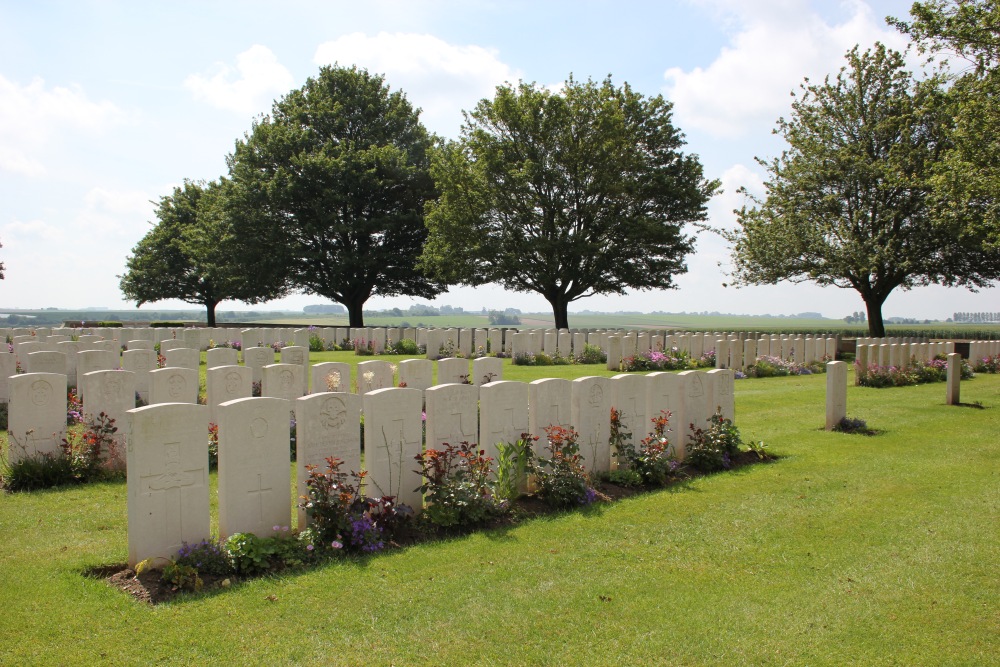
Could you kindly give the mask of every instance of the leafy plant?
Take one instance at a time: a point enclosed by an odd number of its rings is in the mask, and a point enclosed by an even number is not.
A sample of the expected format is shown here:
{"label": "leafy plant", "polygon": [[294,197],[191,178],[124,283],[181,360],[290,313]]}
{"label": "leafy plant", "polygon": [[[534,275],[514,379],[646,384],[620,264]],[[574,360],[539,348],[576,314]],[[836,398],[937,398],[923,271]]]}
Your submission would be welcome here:
{"label": "leafy plant", "polygon": [[198,573],[221,576],[233,573],[233,565],[229,554],[224,545],[213,539],[206,539],[194,544],[183,543],[174,560],[175,564],[189,566],[195,568]]}
{"label": "leafy plant", "polygon": [[218,465],[218,452],[219,440],[218,425],[215,423],[210,423],[208,427],[208,449],[209,465],[210,469],[216,469]]}
{"label": "leafy plant", "polygon": [[480,523],[494,514],[498,508],[496,500],[492,494],[489,482],[492,458],[485,456],[485,451],[477,449],[465,441],[456,446],[445,443],[441,449],[430,448],[414,457],[419,465],[418,471],[426,482],[418,489],[424,494],[425,506],[422,517],[439,527],[466,526]]}
{"label": "leafy plant", "polygon": [[240,574],[250,575],[259,574],[270,568],[270,558],[275,552],[273,543],[252,533],[237,533],[232,535],[226,540],[225,547],[232,560],[234,570]]}
{"label": "leafy plant", "polygon": [[203,581],[200,577],[198,571],[195,567],[188,565],[171,562],[163,568],[161,575],[162,581],[174,587],[175,589],[192,592],[200,591],[203,586]]}
{"label": "leafy plant", "polygon": [[513,443],[496,443],[498,453],[493,494],[500,502],[509,502],[517,499],[521,494],[522,489],[526,488],[528,475],[533,457],[532,445],[537,441],[537,437],[524,432],[519,439]]}
{"label": "leafy plant", "polygon": [[362,495],[360,489],[367,471],[346,473],[339,470],[344,461],[329,456],[325,471],[314,465],[306,466],[308,477],[306,481],[307,493],[301,498],[300,507],[306,511],[314,531],[324,549],[351,551],[369,553],[381,550],[412,514],[412,510],[407,506],[395,503],[394,497],[369,498]]}
{"label": "leafy plant", "polygon": [[386,347],[385,354],[402,355],[416,355],[420,353],[418,344],[413,339],[403,339],[398,341],[393,345]]}
{"label": "leafy plant", "polygon": [[607,362],[607,356],[598,345],[592,345],[588,343],[584,345],[584,349],[576,356],[575,362],[579,364],[602,364]]}
{"label": "leafy plant", "polygon": [[591,504],[597,497],[596,491],[590,486],[588,474],[583,467],[577,439],[579,435],[574,429],[551,425],[545,428],[547,457],[536,457],[533,461],[533,471],[539,484],[538,496],[551,505],[558,507],[568,507]]}
{"label": "leafy plant", "polygon": [[741,441],[739,431],[732,421],[722,416],[719,410],[709,418],[709,426],[705,429],[696,427],[693,423],[689,425],[691,432],[686,452],[685,462],[694,468],[707,472],[730,468],[734,457],[738,454]]}

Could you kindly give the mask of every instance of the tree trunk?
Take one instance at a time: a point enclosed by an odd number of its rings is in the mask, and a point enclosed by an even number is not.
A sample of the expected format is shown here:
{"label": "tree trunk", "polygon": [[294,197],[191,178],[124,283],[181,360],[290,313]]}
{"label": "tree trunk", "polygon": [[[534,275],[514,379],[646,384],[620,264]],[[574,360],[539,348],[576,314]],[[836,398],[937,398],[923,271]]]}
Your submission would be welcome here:
{"label": "tree trunk", "polygon": [[363,318],[363,308],[365,301],[359,301],[355,300],[344,303],[348,310],[349,316],[349,327],[356,328],[364,327]]}
{"label": "tree trunk", "polygon": [[551,298],[547,298],[551,305],[553,310],[554,320],[556,329],[568,329],[568,301],[565,296],[560,294]]}
{"label": "tree trunk", "polygon": [[869,336],[874,337],[885,337],[885,330],[882,313],[882,306],[884,302],[884,298],[871,297],[865,299],[865,303],[867,312]]}
{"label": "tree trunk", "polygon": [[207,313],[206,318],[206,323],[208,327],[216,327],[216,319],[215,310],[218,302],[207,302],[203,305],[205,305]]}

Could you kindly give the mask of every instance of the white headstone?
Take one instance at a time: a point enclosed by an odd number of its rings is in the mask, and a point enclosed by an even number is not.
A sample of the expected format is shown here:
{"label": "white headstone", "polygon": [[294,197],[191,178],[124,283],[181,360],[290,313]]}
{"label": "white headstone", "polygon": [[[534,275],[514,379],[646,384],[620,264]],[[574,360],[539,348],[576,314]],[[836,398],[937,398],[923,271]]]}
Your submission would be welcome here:
{"label": "white headstone", "polygon": [[209,409],[209,419],[210,423],[218,424],[218,406],[225,402],[242,398],[248,398],[252,396],[252,374],[251,369],[236,365],[229,365],[210,368],[206,371],[206,402]]}
{"label": "white headstone", "polygon": [[[343,473],[361,472],[361,447],[360,442],[361,396],[342,391],[314,393],[296,400],[294,404],[296,427],[296,447],[297,495],[301,497],[307,494],[308,465],[316,465],[321,471],[326,469],[326,459],[332,456],[344,462],[340,469]],[[306,510],[298,508],[298,526],[300,530],[308,524]]]}
{"label": "white headstone", "polygon": [[604,377],[581,377],[572,381],[572,399],[571,422],[579,435],[578,443],[582,454],[585,468],[591,472],[600,473],[610,470],[610,450],[609,443],[610,431],[611,379]]}
{"label": "white headstone", "polygon": [[153,559],[153,567],[161,566],[174,557],[185,542],[193,544],[210,537],[210,507],[208,465],[207,410],[205,406],[185,404],[162,404],[133,409],[128,412],[124,429],[126,433],[128,542],[129,564],[133,568],[142,560]]}
{"label": "white headstone", "polygon": [[262,397],[280,398],[292,401],[302,396],[302,375],[304,371],[302,366],[298,364],[277,363],[268,365],[263,368]]}
{"label": "white headstone", "polygon": [[380,389],[388,388],[392,388],[394,384],[392,366],[389,362],[381,360],[372,360],[358,363],[356,373],[357,393],[364,394]]}
{"label": "white headstone", "polygon": [[167,367],[181,368],[198,369],[200,362],[200,353],[196,348],[175,348],[167,351],[164,355]]}
{"label": "white headstone", "polygon": [[472,374],[471,378],[474,384],[478,386],[503,379],[503,359],[494,357],[481,357],[473,360],[472,365]]}
{"label": "white headstone", "polygon": [[66,375],[43,373],[29,373],[11,376],[8,380],[9,401],[8,410],[8,461],[12,464],[24,458],[43,454],[54,455],[60,452],[60,446],[66,430],[67,392]]}
{"label": "white headstone", "polygon": [[384,388],[365,393],[363,398],[365,445],[365,466],[368,471],[366,482],[366,495],[371,497],[394,496],[398,502],[420,511],[422,499],[419,489],[422,481],[416,470],[415,456],[422,451],[422,391],[406,388]]}
{"label": "white headstone", "polygon": [[847,363],[840,361],[833,361],[826,364],[826,430],[831,430],[839,424],[847,415]]}
{"label": "white headstone", "polygon": [[134,388],[141,401],[147,404],[149,403],[149,373],[156,368],[156,353],[151,349],[135,349],[122,352],[122,369],[134,373]]}
{"label": "white headstone", "polygon": [[339,392],[350,392],[352,387],[351,378],[351,365],[343,362],[323,362],[311,366],[312,393]]}
{"label": "white headstone", "polygon": [[553,426],[571,428],[572,396],[571,382],[566,379],[549,378],[532,381],[529,385],[529,432],[543,441],[546,437],[545,427]]}
{"label": "white headstone", "polygon": [[400,362],[398,368],[400,385],[409,388],[423,390],[427,389],[433,385],[433,380],[434,362],[427,359],[408,359]]}
{"label": "white headstone", "polygon": [[149,404],[170,403],[189,403],[194,404],[198,402],[199,382],[199,375],[197,370],[186,368],[177,368],[167,367],[149,372]]}
{"label": "white headstone", "polygon": [[275,360],[275,354],[273,349],[269,347],[252,347],[243,349],[244,365],[252,370],[252,374],[253,382],[262,382],[264,366],[273,364]]}
{"label": "white headstone", "polygon": [[225,366],[239,365],[238,353],[236,349],[230,348],[213,348],[206,351],[206,368],[209,369]]}
{"label": "white headstone", "polygon": [[272,536],[274,526],[286,527],[290,525],[291,511],[291,485],[289,473],[290,453],[290,402],[284,399],[267,397],[237,399],[219,405],[218,502],[219,535],[222,540],[237,532],[249,532],[262,537]]}
{"label": "white headstone", "polygon": [[486,455],[496,460],[498,453],[496,443],[514,443],[529,431],[528,414],[529,396],[528,385],[522,382],[496,381],[480,386],[480,446],[486,451]]}
{"label": "white headstone", "polygon": [[632,435],[630,444],[635,448],[650,429],[650,422],[646,412],[646,408],[649,386],[649,379],[646,375],[620,374],[611,377],[612,393],[612,405],[619,413],[623,428]]}
{"label": "white headstone", "polygon": [[439,384],[426,390],[425,396],[426,406],[426,448],[440,449],[446,443],[456,446],[465,441],[474,446],[478,444],[478,408],[479,390],[476,386],[464,384]]}
{"label": "white headstone", "polygon": [[445,358],[437,360],[437,384],[456,383],[468,384],[470,380],[469,360],[465,358]]}

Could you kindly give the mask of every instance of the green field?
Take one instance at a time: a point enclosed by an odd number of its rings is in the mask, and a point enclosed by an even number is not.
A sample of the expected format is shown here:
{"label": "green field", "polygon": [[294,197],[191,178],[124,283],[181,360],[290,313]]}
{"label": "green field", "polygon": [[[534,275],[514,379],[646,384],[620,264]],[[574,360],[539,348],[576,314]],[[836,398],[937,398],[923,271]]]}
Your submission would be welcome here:
{"label": "green field", "polygon": [[[765,440],[779,461],[706,478],[609,505],[537,519],[521,525],[256,581],[151,608],[81,573],[87,568],[126,560],[126,489],[123,482],[0,496],[0,665],[128,664],[533,665],[988,665],[1000,663],[1000,539],[1000,376],[981,376],[962,384],[962,401],[984,407],[945,407],[943,384],[891,389],[849,388],[849,414],[884,432],[874,438],[823,432],[825,376],[737,381],[737,421],[746,437]],[[526,380],[569,369],[588,375],[595,367],[504,368],[508,377]]]}

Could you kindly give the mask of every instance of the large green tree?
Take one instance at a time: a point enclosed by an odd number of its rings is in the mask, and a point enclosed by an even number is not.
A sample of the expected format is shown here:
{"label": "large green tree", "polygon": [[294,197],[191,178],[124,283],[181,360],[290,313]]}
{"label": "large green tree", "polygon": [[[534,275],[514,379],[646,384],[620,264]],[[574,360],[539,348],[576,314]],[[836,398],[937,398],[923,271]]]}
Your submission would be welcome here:
{"label": "large green tree", "polygon": [[137,305],[171,298],[205,306],[208,326],[215,326],[215,307],[224,300],[235,300],[247,303],[258,303],[283,296],[287,291],[279,276],[267,273],[266,268],[243,253],[225,202],[228,184],[224,181],[205,184],[185,180],[183,187],[175,187],[171,195],[162,196],[156,210],[157,223],[136,245],[127,261],[127,271],[120,279],[120,288],[127,299],[136,301]]}
{"label": "large green tree", "polygon": [[750,196],[748,204],[738,211],[738,228],[725,234],[731,242],[735,282],[739,285],[805,281],[857,290],[866,305],[870,335],[884,336],[882,306],[892,291],[931,283],[982,288],[999,275],[1000,261],[982,248],[981,240],[952,220],[935,217],[931,203],[931,180],[935,166],[949,146],[951,117],[938,80],[918,82],[905,69],[902,55],[879,45],[861,54],[856,46],[846,56],[847,64],[833,80],[828,76],[822,84],[804,84],[792,107],[791,119],[779,119],[776,131],[789,145],[778,159],[757,161],[769,172],[764,199]]}
{"label": "large green tree", "polygon": [[644,98],[626,84],[618,89],[608,80],[579,82],[570,77],[558,93],[527,83],[499,86],[493,99],[483,99],[466,117],[460,139],[435,150],[431,170],[442,196],[427,205],[428,239],[421,264],[443,281],[473,285],[497,283],[512,291],[540,293],[551,305],[557,327],[568,327],[568,304],[578,299],[597,294],[623,294],[628,289],[664,289],[674,287],[673,277],[686,271],[685,256],[693,250],[693,239],[682,232],[685,223],[705,220],[706,203],[719,184],[705,179],[697,156],[682,154],[683,136],[671,123],[671,105],[660,96]]}
{"label": "large green tree", "polygon": [[1000,7],[996,0],[932,0],[913,3],[910,22],[889,18],[890,22],[914,39],[922,51],[948,62],[951,82],[948,92],[954,123],[950,146],[936,167],[933,181],[935,211],[938,216],[950,218],[967,227],[983,227],[987,242],[1000,249]]}
{"label": "large green tree", "polygon": [[424,204],[436,195],[429,169],[429,149],[434,141],[419,120],[419,114],[400,91],[390,91],[381,77],[357,68],[322,67],[318,75],[274,104],[271,114],[257,121],[229,158],[230,173],[243,214],[239,216],[247,238],[255,238],[273,261],[282,264],[291,287],[339,302],[348,308],[351,326],[363,326],[363,305],[372,295],[407,295],[430,298],[443,291],[444,286],[426,278],[415,267],[427,234],[423,219]]}

